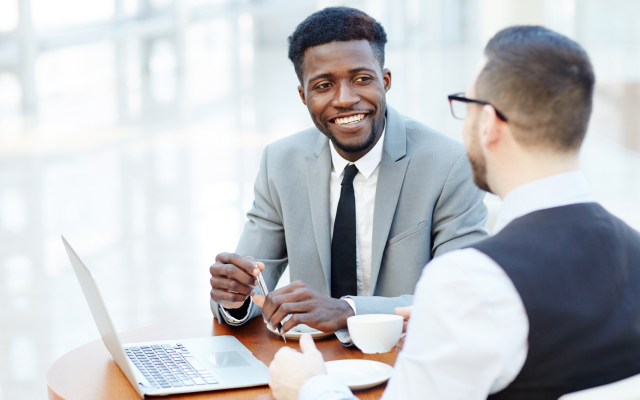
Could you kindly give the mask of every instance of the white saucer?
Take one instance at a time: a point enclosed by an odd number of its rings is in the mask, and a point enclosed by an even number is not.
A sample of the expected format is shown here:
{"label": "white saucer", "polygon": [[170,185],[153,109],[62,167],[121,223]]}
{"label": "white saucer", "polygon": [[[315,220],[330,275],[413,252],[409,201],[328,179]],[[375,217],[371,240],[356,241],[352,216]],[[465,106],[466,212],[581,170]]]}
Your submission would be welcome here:
{"label": "white saucer", "polygon": [[358,390],[367,389],[376,386],[385,382],[390,378],[393,372],[393,367],[377,361],[352,359],[350,360],[340,360],[325,362],[328,375],[332,375],[341,380],[352,390]]}
{"label": "white saucer", "polygon": [[[315,329],[303,324],[299,324],[285,333],[285,338],[293,340],[299,340],[302,334],[307,333],[311,335],[313,339],[318,339],[333,335],[333,333],[326,333]],[[269,325],[267,325],[267,329],[276,335],[281,336],[275,330],[271,329]]]}

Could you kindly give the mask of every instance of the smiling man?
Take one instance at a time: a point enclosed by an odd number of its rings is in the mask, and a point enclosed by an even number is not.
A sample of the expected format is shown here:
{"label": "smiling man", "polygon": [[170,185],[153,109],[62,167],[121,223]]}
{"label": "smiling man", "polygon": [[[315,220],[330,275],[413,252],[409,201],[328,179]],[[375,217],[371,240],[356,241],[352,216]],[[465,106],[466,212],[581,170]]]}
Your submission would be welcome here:
{"label": "smiling man", "polygon": [[[346,319],[353,314],[393,313],[394,308],[411,304],[415,285],[425,264],[433,257],[471,244],[486,237],[484,226],[487,214],[483,201],[484,193],[473,185],[470,166],[462,144],[400,114],[386,104],[386,93],[391,87],[391,72],[384,67],[385,32],[380,24],[363,12],[351,8],[333,7],[314,13],[301,23],[289,38],[289,54],[300,82],[298,89],[302,102],[306,105],[315,126],[271,144],[264,151],[255,187],[255,200],[236,252],[219,254],[211,269],[211,308],[221,322],[237,325],[261,314],[274,327],[290,314],[282,329],[286,331],[301,323],[326,332],[335,332],[346,328]],[[269,290],[273,290],[288,263],[292,283],[268,295],[261,310],[253,301],[258,270],[255,260],[265,265],[263,275]],[[347,343],[349,337],[341,331],[338,336]]]}

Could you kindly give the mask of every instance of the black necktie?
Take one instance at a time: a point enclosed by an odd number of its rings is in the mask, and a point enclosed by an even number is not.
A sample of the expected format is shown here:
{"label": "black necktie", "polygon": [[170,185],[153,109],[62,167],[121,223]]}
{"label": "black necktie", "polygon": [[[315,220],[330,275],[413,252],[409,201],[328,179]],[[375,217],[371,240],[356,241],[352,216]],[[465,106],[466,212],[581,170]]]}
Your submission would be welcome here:
{"label": "black necktie", "polygon": [[344,175],[341,185],[341,192],[334,224],[331,252],[331,296],[335,298],[340,298],[347,295],[357,295],[357,273],[356,250],[356,213],[353,181],[358,171],[357,167],[353,164],[345,166]]}

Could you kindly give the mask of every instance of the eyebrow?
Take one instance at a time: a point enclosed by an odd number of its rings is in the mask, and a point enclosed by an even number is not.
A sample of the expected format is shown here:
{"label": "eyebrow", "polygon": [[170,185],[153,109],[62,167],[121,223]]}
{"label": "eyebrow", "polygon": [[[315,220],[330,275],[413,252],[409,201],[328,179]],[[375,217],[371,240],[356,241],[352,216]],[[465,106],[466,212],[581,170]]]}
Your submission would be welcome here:
{"label": "eyebrow", "polygon": [[356,68],[349,71],[351,73],[355,73],[365,71],[369,72],[373,74],[376,74],[376,71],[369,68],[363,67],[358,67],[360,68]]}
{"label": "eyebrow", "polygon": [[[376,75],[376,71],[369,68],[363,67],[360,67],[349,70],[349,73],[352,74],[364,71],[366,71]],[[308,82],[313,82],[319,79],[329,78],[334,75],[330,73],[322,73],[317,75],[310,78]]]}
{"label": "eyebrow", "polygon": [[311,78],[310,78],[308,82],[312,82],[319,79],[328,78],[332,76],[332,74],[330,73],[321,73],[323,74],[319,74]]}

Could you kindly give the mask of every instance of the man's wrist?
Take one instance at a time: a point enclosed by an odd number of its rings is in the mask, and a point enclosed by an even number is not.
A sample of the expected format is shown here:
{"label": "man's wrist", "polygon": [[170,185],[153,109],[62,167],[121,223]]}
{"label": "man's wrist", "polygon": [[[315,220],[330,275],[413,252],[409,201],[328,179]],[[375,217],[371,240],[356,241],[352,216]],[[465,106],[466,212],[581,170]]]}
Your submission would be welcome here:
{"label": "man's wrist", "polygon": [[340,329],[346,329],[347,327],[347,318],[348,318],[355,315],[355,310],[352,306],[347,299],[343,298],[340,299],[341,307],[340,306],[341,310],[340,316],[341,314],[340,323]]}

